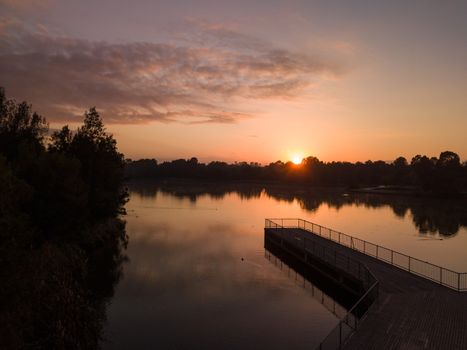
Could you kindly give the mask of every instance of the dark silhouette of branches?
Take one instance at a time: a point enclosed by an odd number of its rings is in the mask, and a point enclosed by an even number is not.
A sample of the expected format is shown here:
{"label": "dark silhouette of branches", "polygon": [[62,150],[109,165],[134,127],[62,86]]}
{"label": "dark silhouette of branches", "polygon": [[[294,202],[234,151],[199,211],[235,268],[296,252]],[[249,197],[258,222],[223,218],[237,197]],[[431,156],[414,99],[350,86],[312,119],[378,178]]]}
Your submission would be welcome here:
{"label": "dark silhouette of branches", "polygon": [[45,119],[33,111],[29,104],[6,99],[4,90],[0,88],[0,253],[2,263],[0,269],[2,307],[0,311],[0,337],[3,348],[78,349],[91,349],[99,347],[105,316],[105,307],[121,274],[121,265],[125,258],[124,252],[127,242],[124,221],[120,219],[127,196],[123,183],[124,157],[117,151],[116,140],[106,132],[98,112],[93,108],[85,113],[83,125],[74,133],[66,126],[53,134],[49,142],[47,138],[48,125]]}
{"label": "dark silhouette of branches", "polygon": [[198,162],[195,157],[188,160],[180,159],[169,162],[158,163],[155,159],[128,160],[126,164],[126,175],[131,179],[144,178],[178,178],[235,181],[243,181],[276,182],[314,186],[341,186],[351,188],[385,186],[393,192],[447,194],[455,194],[466,190],[467,184],[467,165],[461,163],[458,155],[453,152],[447,151],[441,153],[439,158],[416,155],[409,164],[404,157],[398,157],[394,162],[372,161],[352,163],[348,162],[323,162],[315,157],[305,158],[300,165],[289,162],[278,161],[264,166],[254,163],[241,162],[232,164],[216,161],[205,164]]}

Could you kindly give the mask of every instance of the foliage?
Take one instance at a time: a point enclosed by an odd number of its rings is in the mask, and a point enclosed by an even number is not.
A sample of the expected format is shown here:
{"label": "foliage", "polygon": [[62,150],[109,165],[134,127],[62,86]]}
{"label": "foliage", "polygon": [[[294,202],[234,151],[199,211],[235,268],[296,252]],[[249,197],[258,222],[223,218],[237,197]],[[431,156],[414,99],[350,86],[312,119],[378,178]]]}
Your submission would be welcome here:
{"label": "foliage", "polygon": [[66,125],[59,131],[54,133],[49,147],[49,151],[64,154],[69,157],[77,159],[81,166],[81,175],[88,189],[88,200],[87,205],[95,218],[103,218],[123,213],[123,206],[127,197],[127,192],[121,188],[124,177],[124,156],[117,149],[116,140],[110,135],[106,133],[103,123],[96,109],[92,107],[85,115],[83,126],[80,127],[74,135]]}
{"label": "foliage", "polygon": [[2,347],[10,348],[69,349],[92,349],[98,347],[102,336],[102,326],[105,319],[105,307],[121,274],[121,265],[125,260],[124,250],[127,244],[124,222],[119,217],[128,196],[122,186],[124,161],[123,155],[118,152],[115,139],[107,133],[100,117],[94,107],[85,113],[83,125],[74,133],[66,126],[53,134],[49,141],[47,137],[48,125],[44,118],[33,112],[29,104],[6,99],[4,90],[0,88],[0,253],[2,260],[0,271],[2,286],[0,293],[4,305],[0,310]]}
{"label": "foliage", "polygon": [[13,100],[7,100],[4,89],[0,87],[0,153],[9,160],[13,160],[18,157],[18,152],[23,149],[27,148],[32,154],[37,154],[42,151],[44,147],[43,142],[44,136],[47,131],[48,126],[44,118],[37,114],[32,112],[31,106],[25,102],[17,103]]}
{"label": "foliage", "polygon": [[461,163],[458,155],[453,152],[447,151],[441,153],[439,158],[416,155],[409,165],[405,157],[399,157],[392,163],[381,161],[368,161],[364,163],[336,162],[323,162],[315,157],[305,158],[300,165],[278,161],[265,166],[254,163],[243,162],[231,164],[216,161],[206,164],[200,163],[194,158],[188,160],[180,159],[159,164],[155,159],[144,159],[135,161],[127,160],[126,167],[126,173],[129,178],[183,178],[232,181],[236,180],[245,181],[276,182],[314,186],[343,186],[351,188],[367,186],[391,186],[399,190],[423,191],[435,194],[454,194],[467,190],[467,165]]}

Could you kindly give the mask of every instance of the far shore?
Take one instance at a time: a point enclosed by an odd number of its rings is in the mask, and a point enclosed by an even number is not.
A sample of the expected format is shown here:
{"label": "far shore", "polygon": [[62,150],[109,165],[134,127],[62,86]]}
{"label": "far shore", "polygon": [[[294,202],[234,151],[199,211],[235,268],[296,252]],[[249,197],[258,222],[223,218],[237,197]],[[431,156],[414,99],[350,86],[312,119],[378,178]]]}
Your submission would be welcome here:
{"label": "far shore", "polygon": [[295,191],[329,192],[347,194],[349,193],[400,196],[435,198],[456,198],[467,199],[467,192],[455,193],[437,193],[425,191],[413,186],[385,185],[355,187],[343,186],[311,186],[306,184],[300,183],[272,181],[244,180],[237,180],[233,181],[229,180],[202,179],[190,178],[176,178],[170,177],[168,178],[139,178],[127,179],[127,185],[155,184],[173,186],[173,185],[180,186],[230,186],[234,187],[241,186],[255,186],[272,187]]}
{"label": "far shore", "polygon": [[455,193],[436,193],[432,192],[424,191],[419,188],[410,186],[402,186],[380,185],[381,186],[364,187],[349,189],[350,192],[355,193],[364,193],[369,194],[388,195],[408,196],[421,197],[444,197],[467,198],[467,192]]}

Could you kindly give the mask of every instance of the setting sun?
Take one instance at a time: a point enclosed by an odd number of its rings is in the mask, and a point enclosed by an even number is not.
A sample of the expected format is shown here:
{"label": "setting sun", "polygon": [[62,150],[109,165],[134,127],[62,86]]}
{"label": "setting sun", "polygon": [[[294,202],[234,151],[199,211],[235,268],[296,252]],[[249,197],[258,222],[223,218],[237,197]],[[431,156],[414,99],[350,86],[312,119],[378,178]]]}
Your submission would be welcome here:
{"label": "setting sun", "polygon": [[301,156],[296,155],[292,157],[292,162],[297,165],[301,164],[303,159]]}

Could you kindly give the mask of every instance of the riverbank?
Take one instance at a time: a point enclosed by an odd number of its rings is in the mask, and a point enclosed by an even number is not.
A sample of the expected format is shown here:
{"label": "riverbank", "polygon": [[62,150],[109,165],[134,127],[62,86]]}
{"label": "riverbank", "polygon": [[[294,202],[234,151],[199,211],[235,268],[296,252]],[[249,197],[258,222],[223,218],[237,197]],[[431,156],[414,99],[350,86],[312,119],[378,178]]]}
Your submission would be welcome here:
{"label": "riverbank", "polygon": [[392,186],[380,185],[382,186],[369,187],[355,188],[349,189],[350,192],[355,193],[386,195],[410,196],[415,197],[442,198],[467,198],[467,192],[455,193],[439,193],[424,191],[417,187],[411,186]]}
{"label": "riverbank", "polygon": [[351,194],[363,194],[384,195],[414,197],[429,198],[444,198],[467,199],[467,193],[439,193],[424,191],[415,186],[407,186],[385,185],[359,187],[337,186],[312,186],[302,183],[295,183],[276,181],[240,180],[235,181],[219,179],[219,180],[196,179],[190,178],[169,178],[145,178],[127,179],[127,185],[134,188],[144,185],[167,187],[171,188],[178,187],[185,189],[190,187],[194,190],[199,190],[204,193],[203,188],[216,189],[221,189],[224,191],[240,191],[247,188],[250,190],[255,189],[259,190],[264,189],[271,189],[278,190],[292,194],[308,194],[317,193],[340,194],[344,196]]}

